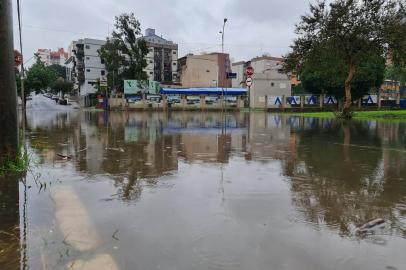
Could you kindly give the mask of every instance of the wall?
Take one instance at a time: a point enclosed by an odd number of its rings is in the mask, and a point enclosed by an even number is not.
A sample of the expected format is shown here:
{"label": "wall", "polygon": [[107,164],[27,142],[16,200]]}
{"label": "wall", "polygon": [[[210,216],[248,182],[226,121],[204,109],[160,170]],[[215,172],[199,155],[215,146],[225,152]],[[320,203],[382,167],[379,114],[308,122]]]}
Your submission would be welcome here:
{"label": "wall", "polygon": [[265,108],[266,104],[266,96],[291,96],[291,86],[290,81],[287,75],[281,74],[275,70],[271,70],[264,73],[255,73],[253,77],[254,81],[250,93],[250,102],[252,108]]}
{"label": "wall", "polygon": [[180,80],[182,87],[186,88],[191,87],[213,87],[213,80],[218,81],[219,68],[218,65],[217,55],[199,55],[197,56],[188,56],[187,58],[186,65],[180,67]]}
{"label": "wall", "polygon": [[245,82],[244,70],[245,72],[244,66],[245,62],[240,62],[232,65],[232,72],[237,74],[237,78],[232,80],[232,87],[235,88],[243,87],[246,85],[241,84],[241,82]]}

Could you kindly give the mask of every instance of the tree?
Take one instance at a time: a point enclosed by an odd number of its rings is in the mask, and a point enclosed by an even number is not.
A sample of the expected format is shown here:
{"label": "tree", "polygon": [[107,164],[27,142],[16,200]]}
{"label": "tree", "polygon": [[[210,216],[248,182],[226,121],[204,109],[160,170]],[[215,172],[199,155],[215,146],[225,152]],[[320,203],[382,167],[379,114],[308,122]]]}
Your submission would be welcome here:
{"label": "tree", "polygon": [[49,66],[48,65],[48,69],[53,71],[56,75],[59,79],[59,77],[64,79],[65,81],[66,79],[66,67],[60,65],[54,64]]}
{"label": "tree", "polygon": [[62,97],[66,94],[68,94],[72,92],[73,88],[73,83],[66,81],[62,78],[60,77],[54,81],[51,87],[54,91],[56,93],[62,93]]}
{"label": "tree", "polygon": [[[43,62],[42,63],[40,59],[37,55],[37,58],[36,63],[32,65],[32,66],[27,72],[26,78],[25,81],[25,86],[29,94],[30,91],[34,91],[38,93],[42,90],[46,89],[52,85],[56,78],[56,76],[55,72],[46,67]],[[26,101],[27,100],[22,101],[25,103]]]}
{"label": "tree", "polygon": [[[336,0],[328,5],[326,0],[310,5],[310,13],[302,16],[301,21],[296,27],[297,38],[292,46],[292,51],[286,57],[285,70],[300,73],[303,68],[323,63],[325,68],[319,75],[328,77],[334,83],[330,86],[344,88],[344,103],[343,112],[348,113],[351,107],[353,97],[352,92],[357,76],[370,76],[361,72],[367,59],[374,59],[378,62],[380,57],[384,57],[390,54],[398,65],[404,64],[406,46],[405,41],[405,26],[401,25],[405,9],[401,3],[395,0]],[[361,84],[366,81],[361,80]]]}
{"label": "tree", "polygon": [[404,67],[398,67],[391,65],[392,66],[388,66],[385,71],[385,79],[397,82],[399,82],[401,87],[405,87],[406,85],[406,68]]}
{"label": "tree", "polygon": [[140,23],[135,17],[133,13],[129,14],[125,13],[118,16],[116,16],[115,31],[113,31],[112,36],[108,38],[106,43],[98,52],[105,65],[108,72],[108,78],[110,85],[113,80],[118,81],[122,89],[123,79],[147,80],[148,77],[144,69],[148,65],[145,58],[148,53],[148,48],[145,40],[142,39],[141,32]]}
{"label": "tree", "polygon": [[[301,84],[305,92],[317,94],[326,94],[334,96],[341,101],[345,93],[341,90],[345,87],[344,82],[346,78],[345,67],[340,61],[340,59],[337,59],[332,62],[337,64],[333,69],[329,66],[329,61],[315,65],[306,64],[302,67],[300,75],[301,80]],[[380,56],[372,55],[362,60],[357,69],[357,73],[354,78],[351,84],[352,92],[352,98],[355,100],[360,98],[367,94],[372,90],[377,90],[383,83],[385,67],[385,59]],[[335,71],[334,74],[330,72]]]}

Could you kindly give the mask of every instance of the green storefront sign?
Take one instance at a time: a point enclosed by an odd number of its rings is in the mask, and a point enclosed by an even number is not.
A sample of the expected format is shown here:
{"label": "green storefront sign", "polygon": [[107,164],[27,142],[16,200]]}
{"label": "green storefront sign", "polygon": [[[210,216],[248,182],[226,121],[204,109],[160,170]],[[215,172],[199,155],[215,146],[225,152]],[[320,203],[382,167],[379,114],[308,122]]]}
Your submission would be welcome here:
{"label": "green storefront sign", "polygon": [[160,85],[159,82],[153,81],[148,81],[128,80],[124,80],[124,93],[127,94],[132,94],[145,93],[147,92],[151,94],[158,94],[160,89]]}

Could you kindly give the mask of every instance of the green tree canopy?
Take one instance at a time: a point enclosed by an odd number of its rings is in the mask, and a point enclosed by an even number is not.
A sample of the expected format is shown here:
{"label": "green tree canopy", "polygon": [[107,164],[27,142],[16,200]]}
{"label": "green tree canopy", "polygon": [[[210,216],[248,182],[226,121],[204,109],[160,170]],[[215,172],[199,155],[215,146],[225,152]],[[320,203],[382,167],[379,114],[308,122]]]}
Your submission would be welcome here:
{"label": "green tree canopy", "polygon": [[60,65],[54,64],[49,66],[48,65],[48,69],[52,70],[56,75],[59,78],[64,78],[62,79],[66,80],[66,67]]}
{"label": "green tree canopy", "polygon": [[54,81],[51,87],[54,92],[57,93],[62,93],[62,95],[71,93],[73,89],[73,83],[65,81],[64,79],[60,77]]}
{"label": "green tree canopy", "polygon": [[[396,64],[401,65],[405,63],[406,37],[406,26],[401,24],[406,10],[400,1],[392,0],[335,0],[328,5],[328,1],[324,0],[310,5],[310,13],[302,16],[300,23],[296,27],[297,38],[292,46],[292,51],[286,56],[285,69],[300,74],[303,70],[310,71],[316,70],[316,73],[310,72],[311,76],[329,79],[331,88],[344,89],[343,95],[345,99],[344,108],[345,113],[350,109],[353,97],[353,89],[359,88],[363,89],[371,85],[376,85],[381,79],[383,75],[370,78],[371,74],[381,70],[382,57],[390,55]],[[321,64],[323,69],[314,67]]]}
{"label": "green tree canopy", "polygon": [[30,69],[27,72],[26,78],[25,81],[25,86],[27,89],[27,91],[34,91],[38,93],[42,90],[44,90],[51,86],[54,81],[55,81],[57,77],[54,71],[51,70],[45,66],[43,62],[40,61],[39,57],[37,57],[37,59],[36,63],[32,65]]}
{"label": "green tree canopy", "polygon": [[116,82],[114,86],[118,85],[120,89],[122,88],[124,79],[147,80],[147,75],[144,69],[147,65],[146,59],[145,58],[148,53],[148,48],[146,42],[142,37],[141,32],[140,23],[135,17],[133,13],[129,14],[125,13],[116,17],[115,30],[113,31],[112,36],[108,38],[106,44],[102,46],[98,53],[105,64],[108,75],[109,84],[112,85],[113,80]]}
{"label": "green tree canopy", "polygon": [[[336,65],[332,69],[329,62],[330,61],[320,61],[316,64],[307,62],[301,69],[300,77],[303,89],[308,93],[323,94],[333,95],[340,100],[344,98],[344,84],[346,77],[345,65],[340,58],[334,59],[336,60],[328,59]],[[385,61],[384,57],[374,55],[366,56],[357,68],[357,72],[351,84],[353,99],[358,99],[367,94],[372,90],[377,90],[383,83],[385,68]]]}

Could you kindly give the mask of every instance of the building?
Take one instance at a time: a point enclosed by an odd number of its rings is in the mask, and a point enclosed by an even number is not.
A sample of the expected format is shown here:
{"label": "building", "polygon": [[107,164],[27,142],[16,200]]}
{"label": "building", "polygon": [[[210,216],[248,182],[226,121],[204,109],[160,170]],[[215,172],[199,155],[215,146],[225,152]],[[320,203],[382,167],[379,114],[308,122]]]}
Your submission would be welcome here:
{"label": "building", "polygon": [[281,66],[283,59],[269,56],[256,57],[250,61],[246,62],[243,61],[232,64],[232,69],[234,73],[237,73],[237,78],[232,80],[232,87],[246,87],[245,80],[246,82],[246,68],[249,66],[253,67],[254,71],[253,79],[253,83],[250,89],[249,97],[250,103],[250,107],[255,108],[267,108],[267,97],[276,96],[283,96],[287,97],[291,96],[291,81],[289,76],[280,72]]}
{"label": "building", "polygon": [[148,28],[145,32],[145,36],[143,38],[147,43],[149,50],[147,57],[147,67],[143,70],[147,73],[149,80],[154,81],[160,82],[164,84],[173,84],[178,82],[177,66],[178,58],[178,45],[155,34],[155,29]]}
{"label": "building", "polygon": [[49,49],[38,49],[36,54],[37,54],[41,61],[47,66],[52,65],[56,65],[65,66],[65,62],[67,61],[68,57],[68,53],[64,51],[64,48],[58,48],[58,50],[56,51],[52,51]]}
{"label": "building", "polygon": [[101,40],[86,38],[71,42],[69,49],[69,53],[70,57],[66,63],[68,68],[69,78],[75,85],[75,89],[77,89],[80,97],[80,102],[82,106],[91,106],[92,97],[93,97],[97,90],[97,81],[102,76],[108,75],[107,74],[105,66],[98,54],[98,50],[105,44],[106,40]]}
{"label": "building", "polygon": [[231,72],[230,60],[228,54],[216,53],[209,53],[211,54],[195,55],[190,54],[179,59],[178,64],[178,72],[181,86],[185,88],[202,87],[219,87],[230,88],[232,84],[231,80],[227,78],[227,72]]}

